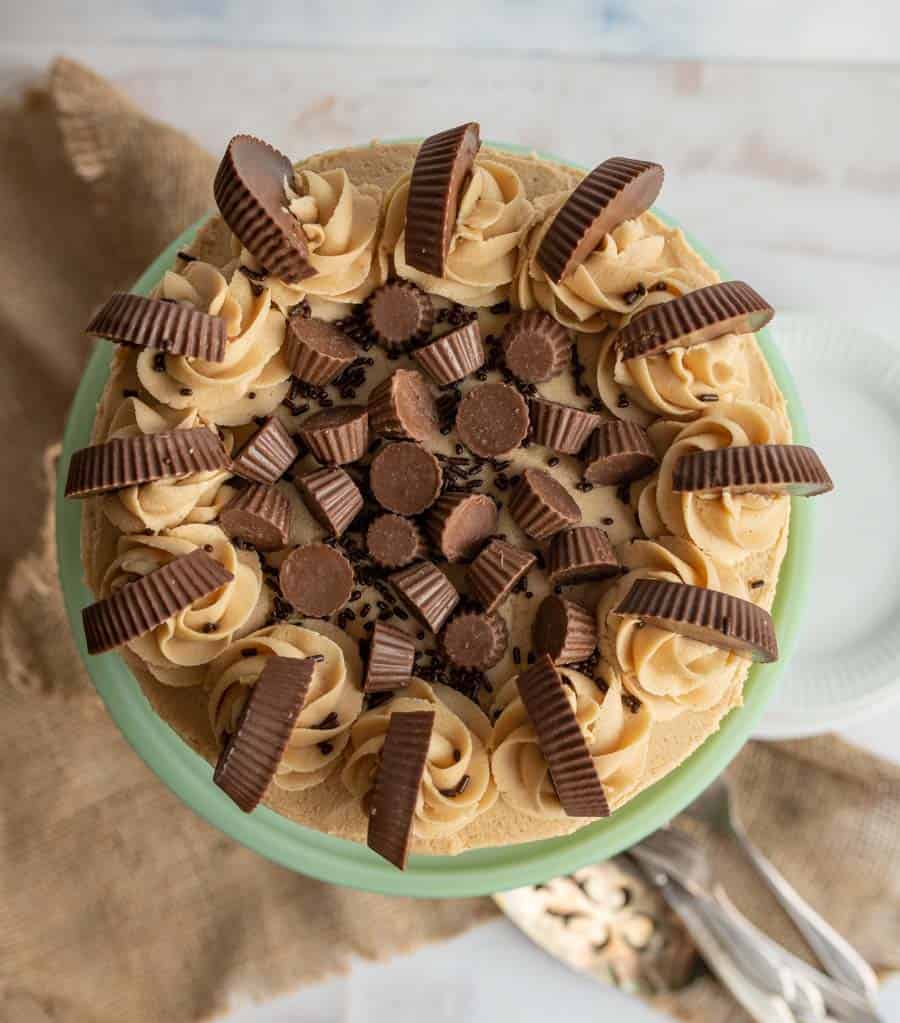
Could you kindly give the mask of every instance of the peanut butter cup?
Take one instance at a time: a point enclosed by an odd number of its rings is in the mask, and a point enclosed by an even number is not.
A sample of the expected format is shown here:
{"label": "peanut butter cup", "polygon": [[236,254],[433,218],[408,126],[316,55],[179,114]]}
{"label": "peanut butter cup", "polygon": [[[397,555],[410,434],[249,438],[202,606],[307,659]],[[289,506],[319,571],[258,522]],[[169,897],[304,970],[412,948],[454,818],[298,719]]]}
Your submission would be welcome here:
{"label": "peanut butter cup", "polygon": [[292,375],[296,378],[312,385],[321,386],[328,384],[353,362],[359,351],[347,335],[334,324],[312,317],[293,316],[288,319],[283,350],[284,357]]}
{"label": "peanut butter cup", "polygon": [[304,420],[299,431],[300,438],[308,447],[317,460],[324,465],[340,465],[355,462],[365,455],[369,441],[368,413],[365,407],[356,405],[343,405],[318,411]]}
{"label": "peanut butter cup", "polygon": [[542,601],[533,625],[533,637],[535,652],[548,655],[555,663],[565,664],[578,662],[588,659],[594,653],[597,643],[596,618],[583,605],[551,593]]}
{"label": "peanut butter cup", "polygon": [[433,454],[414,442],[402,441],[383,446],[372,459],[370,470],[370,485],[373,495],[380,505],[389,511],[408,516],[421,513],[433,504],[440,493],[443,478],[440,464]]}
{"label": "peanut butter cup", "polygon": [[290,526],[291,512],[289,499],[276,487],[259,484],[253,484],[241,491],[227,504],[220,514],[219,522],[230,538],[242,540],[261,551],[272,551],[287,547]]}
{"label": "peanut butter cup", "polygon": [[404,567],[424,557],[425,549],[419,530],[414,521],[395,514],[385,513],[373,520],[366,533],[366,543],[370,556],[382,567],[394,569]]}
{"label": "peanut butter cup", "polygon": [[426,518],[426,534],[433,545],[450,563],[472,557],[496,530],[498,519],[498,509],[492,498],[483,494],[451,493],[444,494],[434,505]]}
{"label": "peanut butter cup", "polygon": [[474,320],[413,351],[413,356],[416,360],[438,384],[442,386],[458,381],[480,369],[486,359],[486,355],[478,322]]}
{"label": "peanut butter cup", "polygon": [[584,479],[592,483],[602,485],[616,485],[633,481],[650,474],[657,466],[657,459],[645,430],[636,424],[624,421],[616,420],[601,423],[591,436],[587,449]]}
{"label": "peanut butter cup", "polygon": [[570,406],[540,398],[531,398],[530,409],[533,438],[536,443],[561,453],[574,454],[581,450],[587,440],[600,422],[600,418],[595,414]]}
{"label": "peanut butter cup", "polygon": [[389,579],[406,605],[416,618],[434,633],[438,633],[459,602],[459,594],[444,573],[429,561],[420,561],[391,575]]}
{"label": "peanut butter cup", "polygon": [[299,456],[299,450],[281,421],[272,415],[246,442],[232,458],[231,469],[237,475],[252,482],[270,484],[277,482]]}
{"label": "peanut butter cup", "polygon": [[550,543],[547,558],[547,570],[553,584],[572,584],[606,578],[619,573],[620,566],[604,530],[595,526],[583,525],[560,531],[554,535]]}
{"label": "peanut butter cup", "polygon": [[578,524],[581,520],[581,510],[563,485],[547,472],[536,469],[526,469],[513,490],[507,509],[521,529],[535,540],[544,540],[563,529]]}
{"label": "peanut butter cup", "polygon": [[466,670],[484,671],[496,665],[504,655],[508,642],[508,631],[503,619],[498,616],[469,612],[457,616],[448,623],[441,636],[441,642],[445,655],[451,663]]}
{"label": "peanut butter cup", "polygon": [[365,320],[370,333],[380,345],[389,351],[398,350],[413,342],[423,340],[429,336],[435,317],[433,303],[428,295],[410,281],[394,280],[377,288],[367,301],[365,308]]}
{"label": "peanut butter cup", "polygon": [[527,435],[529,427],[528,408],[524,398],[514,387],[498,382],[483,383],[470,390],[459,404],[456,415],[456,427],[460,440],[475,454],[486,458],[499,457],[508,453],[519,446]]}
{"label": "peanut butter cup", "polygon": [[409,684],[412,679],[415,650],[415,644],[411,636],[400,629],[379,621],[375,625],[371,640],[364,684],[364,692],[382,692],[401,688]]}
{"label": "peanut butter cup", "polygon": [[482,607],[487,614],[491,614],[506,600],[517,584],[536,563],[536,555],[501,540],[494,539],[478,555],[468,569],[468,582],[473,597]]}
{"label": "peanut butter cup", "polygon": [[438,429],[438,417],[435,400],[431,387],[422,374],[413,370],[397,369],[371,392],[368,403],[369,424],[373,433],[393,439],[423,441]]}
{"label": "peanut butter cup", "polygon": [[501,343],[507,368],[520,380],[530,383],[544,382],[560,374],[569,364],[572,342],[569,333],[564,326],[547,313],[539,310],[532,310],[520,314],[509,321],[504,330]]}
{"label": "peanut butter cup", "polygon": [[756,493],[773,495],[814,496],[831,491],[834,484],[814,449],[800,445],[772,445],[749,445],[691,452],[679,458],[674,469],[672,487],[675,492],[690,492],[703,495],[717,495],[723,493]]}
{"label": "peanut butter cup", "polygon": [[337,467],[327,467],[296,478],[295,483],[307,508],[316,520],[333,536],[340,537],[363,507],[364,502],[361,492],[354,482],[344,470]]}
{"label": "peanut butter cup", "polygon": [[322,618],[334,613],[346,604],[352,591],[354,579],[353,570],[347,558],[335,548],[323,543],[311,543],[295,548],[282,562],[279,573],[279,583],[283,597],[301,614]]}

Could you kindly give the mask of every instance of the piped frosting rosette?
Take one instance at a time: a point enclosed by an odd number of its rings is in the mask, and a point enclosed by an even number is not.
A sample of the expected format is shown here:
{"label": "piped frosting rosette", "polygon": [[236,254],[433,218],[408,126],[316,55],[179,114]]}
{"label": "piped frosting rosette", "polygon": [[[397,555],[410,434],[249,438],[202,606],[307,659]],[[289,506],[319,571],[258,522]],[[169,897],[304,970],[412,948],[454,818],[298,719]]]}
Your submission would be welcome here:
{"label": "piped frosting rosette", "polygon": [[[631,710],[623,700],[622,682],[610,665],[601,665],[602,685],[573,669],[557,666],[564,683],[568,701],[574,712],[611,807],[619,806],[640,782],[644,772],[651,727],[651,716],[644,706]],[[502,685],[495,698],[492,711],[496,718],[491,739],[491,758],[493,774],[503,799],[515,808],[532,816],[546,818],[561,818],[566,816],[558,798],[534,729],[519,695],[515,676]]]}
{"label": "piped frosting rosette", "polygon": [[414,677],[410,684],[385,703],[364,713],[351,729],[351,746],[341,778],[347,790],[361,800],[372,788],[391,713],[434,709],[435,719],[424,774],[415,811],[413,834],[426,839],[455,833],[491,807],[496,800],[497,792],[491,773],[488,748],[491,730],[487,717],[474,702],[449,687],[438,683],[430,685]]}
{"label": "piped frosting rosette", "polygon": [[306,699],[276,772],[275,783],[281,788],[291,790],[309,789],[321,783],[339,767],[350,737],[350,730],[362,707],[362,667],[356,642],[329,623],[316,622],[313,627],[280,624],[261,629],[232,644],[209,665],[206,682],[210,723],[219,746],[235,730],[250,687],[256,683],[269,656],[299,658],[318,657]]}
{"label": "piped frosting rosette", "polygon": [[181,556],[201,548],[218,561],[234,576],[233,580],[210,595],[197,601],[150,632],[130,642],[128,646],[145,664],[154,677],[164,684],[180,687],[198,685],[204,681],[207,664],[224,651],[236,636],[255,627],[264,619],[268,610],[259,558],[254,551],[238,550],[218,526],[207,524],[186,524],[153,536],[121,536],[118,542],[117,555],[104,574],[101,586],[101,597]]}
{"label": "piped frosting rosette", "polygon": [[272,413],[287,393],[290,374],[282,353],[286,321],[281,312],[272,304],[270,288],[255,286],[241,270],[233,271],[229,281],[218,269],[203,261],[193,261],[180,273],[166,272],[155,297],[184,303],[225,320],[228,339],[224,361],[218,363],[195,358],[168,356],[152,350],[141,351],[137,357],[137,372],[141,383],[156,400],[173,409],[194,409],[208,422],[223,425],[235,425],[249,421],[252,417]]}

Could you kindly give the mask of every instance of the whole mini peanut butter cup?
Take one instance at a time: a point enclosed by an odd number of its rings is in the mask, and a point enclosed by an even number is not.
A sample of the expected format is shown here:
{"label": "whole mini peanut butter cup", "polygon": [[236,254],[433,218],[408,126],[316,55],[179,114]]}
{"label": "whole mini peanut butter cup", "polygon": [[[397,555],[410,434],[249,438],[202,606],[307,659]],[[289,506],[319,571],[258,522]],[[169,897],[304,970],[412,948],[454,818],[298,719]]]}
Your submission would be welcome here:
{"label": "whole mini peanut butter cup", "polygon": [[492,498],[483,494],[451,493],[443,494],[433,506],[426,519],[426,533],[433,546],[451,563],[473,556],[490,536],[496,532],[498,519],[498,509]]}
{"label": "whole mini peanut butter cup", "polygon": [[415,651],[415,644],[411,636],[400,629],[380,621],[375,624],[371,639],[363,690],[368,693],[389,691],[404,687],[410,683],[412,677]]}
{"label": "whole mini peanut butter cup", "polygon": [[298,448],[280,420],[272,415],[240,448],[232,457],[231,468],[236,475],[252,482],[267,484],[275,484],[299,456]]}
{"label": "whole mini peanut butter cup", "polygon": [[547,654],[555,663],[568,664],[586,660],[594,653],[597,643],[596,618],[580,603],[552,594],[544,598],[533,623],[533,640],[536,653]]}
{"label": "whole mini peanut butter cup", "polygon": [[412,343],[429,337],[435,318],[433,303],[428,295],[411,282],[396,280],[380,286],[368,299],[365,308],[365,320],[370,333],[380,345],[389,351],[396,351]]}
{"label": "whole mini peanut butter cup", "polygon": [[473,453],[485,458],[498,457],[507,454],[519,446],[527,435],[529,427],[528,407],[522,395],[512,386],[497,382],[488,382],[471,389],[459,404],[456,414],[456,429],[460,439]]}
{"label": "whole mini peanut butter cup", "polygon": [[351,364],[358,354],[358,350],[347,335],[334,324],[311,317],[294,316],[288,319],[283,350],[284,357],[291,373],[295,378],[315,386],[322,386],[329,383]]}
{"label": "whole mini peanut butter cup", "polygon": [[563,529],[576,525],[581,521],[581,510],[563,485],[547,472],[536,469],[526,469],[513,490],[508,506],[508,510],[519,527],[533,539],[544,540]]}
{"label": "whole mini peanut butter cup", "polygon": [[290,527],[291,509],[289,500],[277,487],[260,484],[252,484],[236,495],[220,513],[219,522],[230,538],[242,540],[261,551],[274,551],[287,546]]}
{"label": "whole mini peanut butter cup", "polygon": [[481,606],[487,614],[491,614],[501,605],[536,562],[535,555],[502,540],[495,539],[488,543],[468,568],[468,582],[473,597]]}
{"label": "whole mini peanut butter cup", "polygon": [[301,614],[322,618],[337,611],[347,603],[353,588],[354,576],[350,563],[341,552],[324,543],[310,543],[294,549],[280,565],[279,582],[283,597]]}
{"label": "whole mini peanut butter cup", "polygon": [[530,409],[533,439],[537,443],[560,453],[575,454],[580,451],[601,420],[597,415],[577,408],[542,398],[531,398]]}
{"label": "whole mini peanut butter cup", "polygon": [[619,573],[620,566],[604,530],[595,526],[583,525],[560,531],[554,535],[550,543],[547,558],[547,569],[549,577],[554,584],[572,584],[606,578]]}
{"label": "whole mini peanut butter cup", "polygon": [[304,420],[299,431],[300,438],[309,448],[316,459],[324,465],[338,465],[347,464],[360,460],[366,453],[369,441],[368,413],[365,407],[357,405],[343,405],[318,411]]}
{"label": "whole mini peanut butter cup", "polygon": [[691,452],[679,458],[675,466],[672,485],[674,492],[688,492],[704,495],[717,495],[723,493],[756,493],[773,495],[814,496],[833,490],[833,482],[816,452],[811,448],[800,445],[750,445]]}
{"label": "whole mini peanut butter cup", "polygon": [[367,550],[375,562],[385,568],[402,568],[422,558],[425,552],[425,547],[419,530],[415,522],[410,519],[391,513],[385,513],[373,520],[366,533]]}
{"label": "whole mini peanut butter cup", "polygon": [[364,502],[361,492],[349,475],[342,469],[335,467],[326,467],[298,477],[295,482],[307,508],[313,516],[332,536],[340,537],[362,509]]}
{"label": "whole mini peanut butter cup", "polygon": [[645,430],[636,424],[624,421],[615,420],[601,423],[590,437],[586,455],[584,478],[591,483],[602,485],[614,485],[634,481],[650,474],[657,466],[657,459]]}
{"label": "whole mini peanut butter cup", "polygon": [[476,319],[462,326],[413,351],[413,357],[439,385],[443,386],[460,380],[480,369],[486,361],[486,354],[482,340],[480,327]]}
{"label": "whole mini peanut butter cup", "polygon": [[413,370],[397,369],[371,392],[368,403],[369,426],[374,433],[393,439],[423,441],[438,429],[438,416],[435,399],[431,387],[422,374]]}
{"label": "whole mini peanut butter cup", "polygon": [[497,615],[489,615],[473,612],[469,612],[457,616],[448,623],[441,636],[441,642],[445,655],[451,663],[465,670],[485,671],[498,663],[505,653],[508,643],[508,631],[502,618]]}
{"label": "whole mini peanut butter cup", "polygon": [[572,342],[569,334],[565,327],[547,313],[539,310],[532,310],[520,314],[509,321],[504,330],[501,342],[507,368],[520,380],[535,384],[547,381],[561,373],[569,364]]}
{"label": "whole mini peanut butter cup", "polygon": [[438,633],[459,602],[459,594],[444,573],[429,561],[420,561],[389,576],[389,580],[413,615],[432,632]]}
{"label": "whole mini peanut butter cup", "polygon": [[424,511],[434,503],[440,493],[443,477],[440,464],[433,454],[415,442],[403,441],[384,445],[372,459],[370,470],[370,486],[373,495],[380,505],[389,511],[406,516],[418,514]]}

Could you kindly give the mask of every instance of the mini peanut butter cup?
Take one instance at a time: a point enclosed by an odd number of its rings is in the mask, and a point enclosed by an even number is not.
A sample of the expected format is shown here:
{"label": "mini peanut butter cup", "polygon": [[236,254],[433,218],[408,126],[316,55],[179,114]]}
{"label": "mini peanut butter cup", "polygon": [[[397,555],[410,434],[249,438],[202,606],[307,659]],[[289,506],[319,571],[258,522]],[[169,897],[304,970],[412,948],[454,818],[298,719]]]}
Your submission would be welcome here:
{"label": "mini peanut butter cup", "polygon": [[531,383],[543,383],[560,374],[569,364],[572,342],[569,334],[565,327],[547,313],[539,310],[532,310],[520,314],[509,321],[502,336],[501,343],[507,368],[520,380]]}
{"label": "mini peanut butter cup", "polygon": [[370,525],[366,534],[366,541],[368,552],[376,563],[386,568],[396,569],[404,567],[422,558],[425,553],[425,548],[420,532],[414,521],[392,513],[379,515]]}
{"label": "mini peanut butter cup", "polygon": [[563,485],[547,472],[535,469],[526,469],[512,492],[508,507],[509,512],[522,530],[533,539],[544,540],[563,529],[578,524],[581,520],[581,510]]}
{"label": "mini peanut butter cup", "polygon": [[572,584],[606,578],[619,573],[620,566],[604,530],[595,526],[583,525],[561,531],[554,535],[550,543],[547,558],[547,570],[553,584]]}
{"label": "mini peanut butter cup", "polygon": [[602,485],[614,485],[634,481],[650,474],[657,466],[657,459],[645,430],[635,423],[615,420],[601,423],[591,436],[587,450],[584,479],[592,483]]}
{"label": "mini peanut butter cup", "polygon": [[546,760],[555,789],[565,813],[572,817],[604,817],[610,814],[604,789],[574,712],[569,702],[561,676],[549,656],[545,653],[538,656],[534,665],[517,677],[517,688],[538,739],[538,744]]}
{"label": "mini peanut butter cup", "polygon": [[451,493],[444,494],[434,505],[426,518],[426,534],[433,545],[450,563],[472,557],[492,534],[496,532],[498,519],[498,509],[492,498],[483,494]]}
{"label": "mini peanut butter cup", "polygon": [[268,658],[256,683],[250,687],[233,734],[229,735],[218,758],[214,773],[214,783],[221,789],[247,814],[259,804],[275,774],[307,696],[315,665],[314,659],[273,656]]}
{"label": "mini peanut butter cup", "polygon": [[413,615],[430,630],[437,634],[459,602],[459,594],[444,573],[430,561],[420,561],[389,576],[389,580]]}
{"label": "mini peanut butter cup", "polygon": [[833,490],[833,482],[816,452],[805,445],[766,445],[750,445],[692,452],[679,458],[674,470],[672,487],[675,492],[690,492],[703,495],[716,495],[724,493],[756,493],[773,495],[814,496]]}
{"label": "mini peanut butter cup", "polygon": [[639,313],[619,332],[616,344],[624,360],[654,355],[678,347],[689,347],[711,341],[730,333],[745,334],[761,330],[774,316],[774,309],[745,282],[732,281],[715,284],[695,290],[670,301],[655,305]]}
{"label": "mini peanut butter cup", "polygon": [[222,527],[231,538],[244,541],[261,551],[272,551],[287,547],[290,525],[291,509],[289,500],[277,487],[261,484],[252,484],[236,495],[220,513],[219,520]]}
{"label": "mini peanut butter cup", "polygon": [[311,317],[294,316],[288,319],[287,323],[283,353],[291,373],[295,378],[315,386],[322,386],[329,383],[351,364],[358,354],[358,350],[347,335],[334,324]]}
{"label": "mini peanut butter cup", "polygon": [[600,243],[603,237],[624,221],[637,217],[651,206],[660,192],[665,174],[659,164],[619,157],[605,161],[591,171],[572,192],[555,216],[538,249],[537,262],[552,282],[558,283],[572,273]]}
{"label": "mini peanut butter cup", "polygon": [[382,622],[377,621],[372,634],[363,690],[370,693],[388,691],[404,687],[410,683],[413,672],[415,644],[411,636],[400,629]]}
{"label": "mini peanut butter cup", "polygon": [[391,714],[370,799],[367,844],[369,848],[401,870],[405,869],[410,848],[415,810],[425,769],[435,717],[435,711],[397,711]]}
{"label": "mini peanut butter cup", "polygon": [[244,247],[255,257],[268,273],[288,283],[296,283],[316,274],[310,263],[307,241],[302,226],[287,208],[285,183],[293,181],[294,174],[290,159],[266,143],[249,135],[237,135],[231,139],[217,171],[213,188],[215,201],[225,222]]}
{"label": "mini peanut butter cup", "polygon": [[408,265],[434,277],[442,277],[458,210],[459,199],[465,182],[471,171],[480,145],[479,125],[473,121],[426,138],[420,147],[415,160],[410,180],[405,223],[405,258]]}
{"label": "mini peanut butter cup", "polygon": [[619,617],[634,617],[645,623],[758,661],[771,662],[778,659],[778,645],[773,622],[768,612],[754,603],[724,592],[658,579],[637,579],[612,613]]}
{"label": "mini peanut butter cup", "polygon": [[362,458],[366,453],[369,441],[368,413],[365,407],[357,405],[344,405],[320,410],[303,421],[299,434],[316,459],[324,465],[339,465],[352,463]]}
{"label": "mini peanut butter cup", "polygon": [[165,301],[117,291],[95,315],[86,328],[86,333],[118,343],[140,348],[162,351],[172,355],[201,359],[212,362],[223,362],[226,353],[227,338],[225,321],[219,317],[209,315],[183,303]]}
{"label": "mini peanut butter cup", "polygon": [[368,403],[369,426],[374,433],[393,439],[423,441],[437,430],[439,424],[435,399],[431,387],[422,374],[413,370],[397,369],[371,392]]}
{"label": "mini peanut butter cup", "polygon": [[291,436],[281,421],[272,415],[246,442],[233,456],[231,466],[233,473],[252,482],[270,484],[277,482],[298,457],[299,451]]}
{"label": "mini peanut butter cup", "polygon": [[596,415],[586,411],[542,398],[531,398],[530,409],[533,438],[536,443],[561,453],[574,454],[580,451],[591,434],[602,420]]}
{"label": "mini peanut butter cup", "polygon": [[194,473],[225,469],[229,463],[228,456],[217,433],[204,427],[114,439],[78,450],[71,457],[64,496],[68,498],[83,498],[145,483],[188,476]]}
{"label": "mini peanut butter cup", "polygon": [[501,616],[469,612],[457,616],[448,623],[441,636],[442,647],[448,660],[458,667],[468,670],[484,671],[496,665],[504,655],[508,644],[508,630]]}
{"label": "mini peanut butter cup", "polygon": [[365,320],[370,333],[380,345],[389,351],[396,351],[411,343],[426,339],[430,334],[435,318],[433,303],[427,294],[411,282],[396,280],[380,286],[369,298],[365,307]]}
{"label": "mini peanut butter cup", "polygon": [[346,604],[353,588],[354,576],[350,563],[341,552],[324,543],[311,543],[295,548],[282,563],[279,572],[279,582],[283,597],[301,614],[322,618],[334,613]]}
{"label": "mini peanut butter cup", "polygon": [[440,464],[433,454],[415,442],[403,441],[384,445],[372,459],[370,470],[370,486],[373,495],[380,505],[389,511],[406,516],[418,514],[424,511],[434,503],[440,493],[443,478]]}
{"label": "mini peanut butter cup", "polygon": [[151,631],[198,600],[210,595],[235,577],[220,564],[201,549],[175,559],[159,568],[115,590],[107,597],[84,608],[82,614],[88,652],[95,655],[116,648]]}
{"label": "mini peanut butter cup", "polygon": [[342,469],[335,467],[326,467],[297,478],[295,482],[307,508],[313,516],[332,536],[340,537],[362,509],[364,502],[361,492],[349,475]]}
{"label": "mini peanut butter cup", "polygon": [[495,382],[490,382],[473,387],[459,404],[456,415],[456,429],[460,439],[473,453],[485,458],[498,457],[507,454],[519,446],[526,436],[529,428],[529,416],[527,404],[518,390],[506,384]]}
{"label": "mini peanut butter cup", "polygon": [[439,385],[443,386],[458,381],[480,369],[486,360],[486,354],[482,340],[480,327],[476,319],[462,326],[413,351],[413,357]]}
{"label": "mini peanut butter cup", "polygon": [[533,640],[536,653],[546,654],[556,663],[565,664],[578,662],[588,659],[594,653],[597,643],[597,637],[595,616],[579,603],[551,594],[542,601],[533,625]]}
{"label": "mini peanut butter cup", "polygon": [[512,592],[516,585],[536,563],[536,555],[501,540],[492,540],[478,555],[468,568],[468,580],[471,594],[488,615],[496,611]]}

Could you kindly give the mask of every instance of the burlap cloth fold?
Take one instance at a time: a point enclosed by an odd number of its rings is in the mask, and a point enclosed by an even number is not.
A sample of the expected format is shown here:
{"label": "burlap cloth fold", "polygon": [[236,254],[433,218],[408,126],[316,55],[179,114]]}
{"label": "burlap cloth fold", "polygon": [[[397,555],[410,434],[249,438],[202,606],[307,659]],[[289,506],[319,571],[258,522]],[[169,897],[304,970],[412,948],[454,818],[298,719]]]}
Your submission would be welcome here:
{"label": "burlap cloth fold", "polygon": [[[0,558],[5,591],[0,629],[3,664],[0,704],[0,1020],[11,1023],[51,1020],[67,1023],[194,1021],[222,1012],[231,992],[264,998],[344,969],[352,955],[387,956],[458,933],[497,912],[486,898],[426,903],[339,890],[286,871],[241,848],[197,818],[156,780],[127,746],[101,707],[69,641],[56,578],[48,495],[53,449],[90,343],[79,332],[93,307],[117,287],[128,286],[167,242],[209,207],[214,159],[175,130],[147,119],[105,81],[71,61],[54,63],[47,82],[0,113],[0,225],[0,340],[2,344],[0,472],[4,481]],[[744,815],[754,836],[805,895],[881,969],[900,968],[900,771],[828,736],[807,743],[751,744],[733,768]],[[682,1019],[734,1021],[743,1018],[715,984],[704,980],[664,1004]],[[773,906],[737,863],[724,859],[728,888],[745,910],[782,940],[799,944],[786,925],[772,926]]]}

